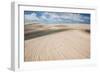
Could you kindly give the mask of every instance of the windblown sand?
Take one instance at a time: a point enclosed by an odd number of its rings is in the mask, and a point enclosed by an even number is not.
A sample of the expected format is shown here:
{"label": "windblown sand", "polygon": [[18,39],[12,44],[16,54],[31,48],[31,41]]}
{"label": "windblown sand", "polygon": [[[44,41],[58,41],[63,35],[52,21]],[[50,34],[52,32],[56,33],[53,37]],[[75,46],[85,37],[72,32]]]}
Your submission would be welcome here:
{"label": "windblown sand", "polygon": [[[54,60],[60,60],[75,59],[85,59],[90,58],[90,32],[85,31],[87,30],[90,31],[90,25],[89,25],[83,24],[85,25],[72,25],[64,27],[62,26],[57,26],[53,27],[55,26],[42,27],[38,28],[37,26],[37,29],[31,26],[25,26],[25,32],[26,33],[32,32],[38,30],[45,30],[45,31],[57,29],[58,30],[63,28],[64,29],[69,29],[67,30],[66,30],[59,32],[49,34],[40,36],[33,38],[32,38],[25,40],[24,45],[25,45],[24,60],[27,61],[39,61]],[[28,27],[28,30],[26,30],[27,29]],[[29,29],[30,27],[30,31]]]}

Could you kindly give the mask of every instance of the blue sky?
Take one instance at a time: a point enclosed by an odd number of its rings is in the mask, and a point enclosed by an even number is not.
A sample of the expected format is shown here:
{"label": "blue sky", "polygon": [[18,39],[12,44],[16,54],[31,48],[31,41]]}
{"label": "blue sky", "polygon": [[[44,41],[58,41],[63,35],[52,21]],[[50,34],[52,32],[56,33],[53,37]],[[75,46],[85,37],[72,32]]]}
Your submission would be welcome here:
{"label": "blue sky", "polygon": [[90,14],[80,13],[75,13],[61,12],[54,12],[40,11],[24,11],[24,20],[25,24],[37,23],[52,24],[60,24],[58,23],[64,24],[68,24],[66,23],[73,24],[90,24]]}

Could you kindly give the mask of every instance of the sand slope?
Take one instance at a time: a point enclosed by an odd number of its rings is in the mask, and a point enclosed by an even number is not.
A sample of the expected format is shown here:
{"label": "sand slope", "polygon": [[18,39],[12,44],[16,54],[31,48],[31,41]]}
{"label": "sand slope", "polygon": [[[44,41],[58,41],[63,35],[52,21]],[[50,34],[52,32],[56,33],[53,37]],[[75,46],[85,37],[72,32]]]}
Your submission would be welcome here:
{"label": "sand slope", "polygon": [[43,36],[27,40],[25,40],[25,61],[40,61],[44,60],[42,61],[47,60],[56,60],[71,59],[80,59],[89,58],[90,56],[90,34],[84,31],[80,30],[65,30],[65,31],[54,33],[56,34],[52,34],[48,35],[50,34]]}

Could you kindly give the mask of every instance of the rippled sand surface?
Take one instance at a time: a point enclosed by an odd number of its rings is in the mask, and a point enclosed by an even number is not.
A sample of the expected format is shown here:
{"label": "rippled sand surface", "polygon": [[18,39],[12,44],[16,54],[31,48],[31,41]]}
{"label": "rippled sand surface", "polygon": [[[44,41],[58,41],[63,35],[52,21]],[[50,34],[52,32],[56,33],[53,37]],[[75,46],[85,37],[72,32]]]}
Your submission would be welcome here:
{"label": "rippled sand surface", "polygon": [[[32,25],[30,26],[25,26],[25,36],[26,38],[24,43],[25,47],[25,51],[24,58],[25,61],[38,61],[55,60],[59,60],[76,59],[85,59],[90,58],[90,26],[85,24],[83,25],[79,24],[81,25],[74,25],[64,26],[60,25],[52,26],[38,26],[40,27],[36,26],[36,27]],[[40,32],[37,32],[38,31]],[[31,34],[28,34],[29,33]]]}

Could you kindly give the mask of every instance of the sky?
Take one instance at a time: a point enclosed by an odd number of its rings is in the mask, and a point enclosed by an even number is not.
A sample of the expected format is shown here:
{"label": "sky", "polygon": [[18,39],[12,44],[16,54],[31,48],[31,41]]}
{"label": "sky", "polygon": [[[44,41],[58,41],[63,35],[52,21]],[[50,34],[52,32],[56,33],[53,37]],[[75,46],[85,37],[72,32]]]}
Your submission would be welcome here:
{"label": "sky", "polygon": [[63,24],[69,24],[67,23],[72,24],[90,24],[90,16],[92,15],[85,13],[87,14],[83,13],[75,13],[61,12],[54,12],[40,11],[24,11],[24,23],[27,24],[37,23],[48,24],[60,24],[58,23]]}

